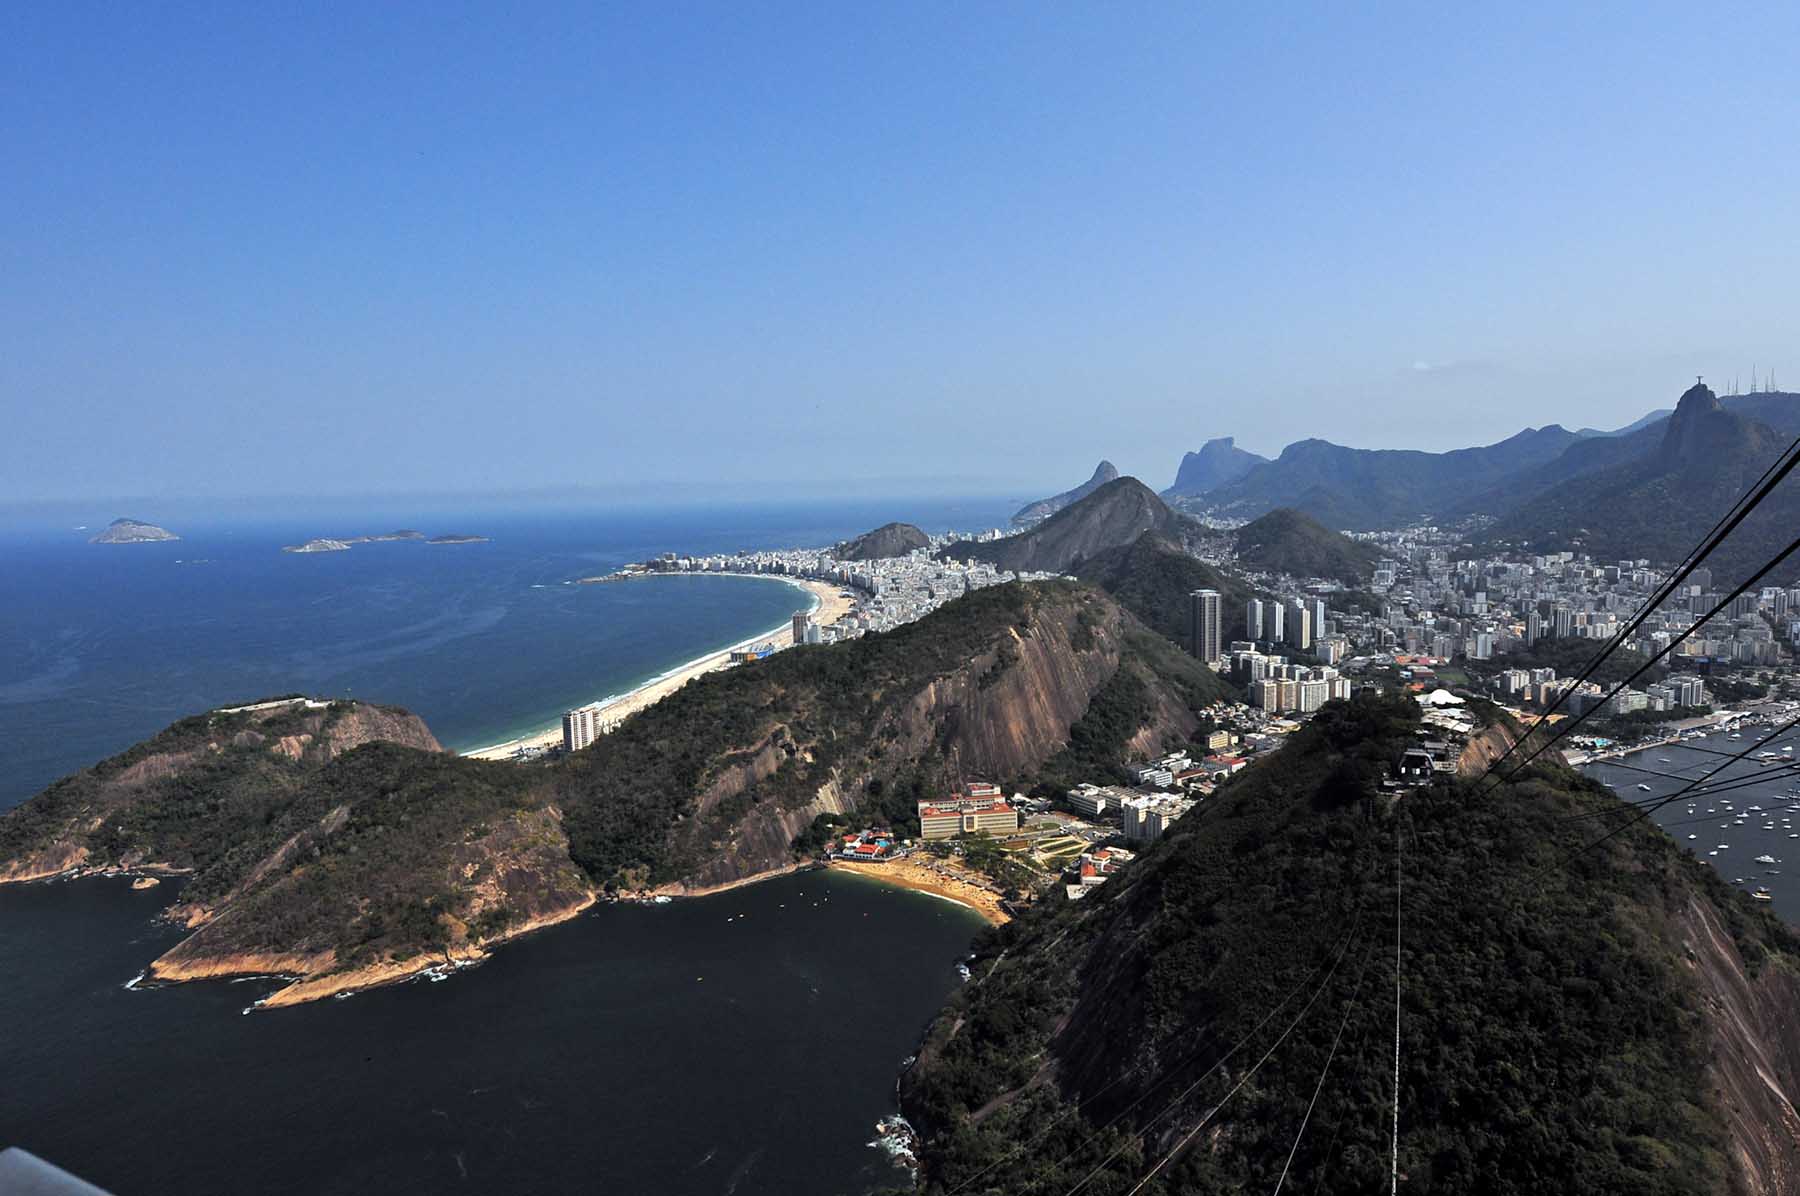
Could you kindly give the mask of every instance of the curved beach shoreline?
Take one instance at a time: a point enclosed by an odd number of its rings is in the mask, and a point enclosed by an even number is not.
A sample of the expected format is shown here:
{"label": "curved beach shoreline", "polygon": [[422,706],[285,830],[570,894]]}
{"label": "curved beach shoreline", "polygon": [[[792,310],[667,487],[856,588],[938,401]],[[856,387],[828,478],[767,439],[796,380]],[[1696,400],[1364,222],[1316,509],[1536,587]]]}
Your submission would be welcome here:
{"label": "curved beach shoreline", "polygon": [[[609,721],[621,720],[659,701],[696,677],[729,665],[730,653],[789,636],[792,627],[786,622],[688,661],[641,684],[624,693],[601,701],[601,710]],[[841,597],[840,586],[817,581],[768,574],[742,575],[782,581],[813,596],[811,613],[820,626],[834,623],[853,610],[854,601]],[[462,753],[467,757],[481,759],[506,759],[522,748],[546,748],[562,743],[562,730],[559,723],[521,737]],[[709,576],[741,576],[733,574],[713,574]]]}

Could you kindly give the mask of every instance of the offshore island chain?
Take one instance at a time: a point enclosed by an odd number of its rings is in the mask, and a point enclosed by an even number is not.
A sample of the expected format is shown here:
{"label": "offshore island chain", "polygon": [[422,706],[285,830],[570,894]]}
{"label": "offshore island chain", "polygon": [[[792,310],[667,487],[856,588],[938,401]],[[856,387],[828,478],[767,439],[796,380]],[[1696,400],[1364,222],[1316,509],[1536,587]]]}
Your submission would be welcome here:
{"label": "offshore island chain", "polygon": [[648,561],[628,565],[611,574],[578,578],[578,584],[612,583],[673,574],[774,578],[809,593],[812,608],[794,613],[792,620],[688,661],[632,689],[570,711],[560,725],[463,754],[475,758],[528,760],[558,748],[578,750],[628,717],[664,699],[696,677],[802,643],[837,643],[908,624],[969,591],[1014,580],[1039,580],[1052,575],[998,570],[987,564],[935,559],[934,553],[951,543],[998,538],[998,531],[931,537],[909,524],[890,524],[828,549],[784,549],[701,556],[667,553]]}

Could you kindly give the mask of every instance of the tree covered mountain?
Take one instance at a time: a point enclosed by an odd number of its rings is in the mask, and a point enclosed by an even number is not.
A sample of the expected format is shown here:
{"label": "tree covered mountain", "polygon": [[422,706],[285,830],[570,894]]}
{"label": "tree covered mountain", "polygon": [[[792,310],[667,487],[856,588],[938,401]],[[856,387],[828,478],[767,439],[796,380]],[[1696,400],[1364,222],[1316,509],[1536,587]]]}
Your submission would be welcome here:
{"label": "tree covered mountain", "polygon": [[1257,465],[1269,463],[1267,458],[1236,447],[1233,436],[1210,439],[1199,451],[1186,453],[1179,465],[1175,481],[1162,493],[1165,499],[1202,496],[1223,485],[1241,478]]}
{"label": "tree covered mountain", "polygon": [[1042,521],[1120,477],[1119,470],[1109,461],[1104,459],[1099,462],[1090,478],[1079,486],[1054,496],[1028,504],[1013,515],[1011,521],[1015,526],[1026,527]]}
{"label": "tree covered mountain", "polygon": [[505,939],[579,912],[601,892],[659,887],[682,891],[740,880],[791,863],[796,839],[821,816],[852,812],[902,828],[916,824],[914,804],[960,773],[1028,787],[1046,776],[1123,780],[1122,765],[1186,742],[1200,724],[1195,711],[1230,693],[1215,675],[1146,628],[1099,588],[1071,583],[1014,584],[980,589],[896,630],[834,645],[802,647],[697,679],[584,750],[543,768],[447,755],[415,716],[362,703],[291,700],[188,718],[141,745],[59,782],[0,818],[0,883],[113,870],[189,878],[168,917],[190,934],[149,966],[158,980],[278,973],[296,978],[270,1000],[283,1005],[404,977],[434,963],[477,958]]}
{"label": "tree covered mountain", "polygon": [[929,545],[929,537],[919,528],[911,524],[900,522],[891,522],[836,546],[832,555],[843,561],[863,561],[899,557]]}
{"label": "tree covered mountain", "polygon": [[1441,453],[1406,450],[1353,449],[1314,439],[1289,444],[1275,461],[1253,467],[1240,478],[1208,492],[1203,501],[1206,508],[1228,517],[1251,518],[1283,506],[1303,511],[1329,527],[1350,530],[1371,530],[1411,523],[1454,506],[1470,492],[1494,486],[1509,475],[1555,459],[1581,437],[1557,425],[1527,430],[1496,444]]}
{"label": "tree covered mountain", "polygon": [[[1683,394],[1673,416],[1629,436],[1605,443],[1615,447],[1588,468],[1566,469],[1562,478],[1545,479],[1533,495],[1485,531],[1481,546],[1539,552],[1575,549],[1605,560],[1647,558],[1662,565],[1680,560],[1757,480],[1790,442],[1793,436],[1725,407],[1708,387],[1698,383]],[[1743,577],[1786,547],[1800,522],[1800,481],[1779,486],[1707,562],[1719,580]],[[1769,396],[1764,408],[1793,413],[1794,404],[1778,405],[1785,396]],[[1777,580],[1786,582],[1797,570],[1792,566]]]}
{"label": "tree covered mountain", "polygon": [[1127,545],[1115,547],[1089,557],[1076,568],[1079,577],[1103,588],[1141,621],[1188,652],[1193,652],[1189,596],[1197,589],[1214,589],[1221,593],[1228,639],[1242,634],[1245,607],[1259,592],[1237,574],[1205,564],[1162,534],[1150,530]]}
{"label": "tree covered mountain", "polygon": [[924,1192],[1266,1192],[1285,1174],[1294,1191],[1386,1191],[1394,1126],[1396,969],[1399,985],[1398,1176],[1407,1190],[1509,1194],[1787,1192],[1797,1177],[1791,1107],[1782,1093],[1800,1091],[1800,1044],[1787,1029],[1800,1011],[1800,947],[1793,933],[1648,822],[1638,822],[1589,854],[1575,849],[1627,818],[1619,799],[1559,765],[1547,763],[1490,793],[1451,777],[1396,798],[1379,781],[1419,731],[1413,702],[1367,696],[1329,705],[1281,751],[1235,778],[1118,876],[1078,901],[1048,901],[987,937],[902,1081],[902,1108],[921,1132]]}
{"label": "tree covered mountain", "polygon": [[1365,583],[1381,557],[1374,548],[1330,529],[1303,512],[1282,507],[1248,523],[1233,533],[1237,562],[1253,570],[1310,578],[1332,578],[1352,587]]}
{"label": "tree covered mountain", "polygon": [[1146,531],[1154,531],[1179,542],[1209,534],[1198,522],[1173,511],[1151,490],[1135,478],[1125,477],[1109,482],[1025,532],[990,542],[957,542],[942,551],[949,558],[989,563],[998,569],[1019,572],[1072,572],[1082,561],[1104,551],[1130,544]]}

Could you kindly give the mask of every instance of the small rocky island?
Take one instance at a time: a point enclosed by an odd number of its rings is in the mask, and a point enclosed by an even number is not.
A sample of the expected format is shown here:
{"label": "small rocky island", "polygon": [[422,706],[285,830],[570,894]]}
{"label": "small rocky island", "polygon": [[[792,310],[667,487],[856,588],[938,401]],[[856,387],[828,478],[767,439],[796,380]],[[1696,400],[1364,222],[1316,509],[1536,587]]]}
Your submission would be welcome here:
{"label": "small rocky island", "polygon": [[91,538],[89,542],[96,544],[123,544],[174,541],[178,541],[180,537],[167,529],[142,521],[126,518],[114,519],[105,530]]}
{"label": "small rocky island", "polygon": [[474,535],[443,535],[427,538],[424,532],[413,529],[400,529],[381,534],[314,538],[298,545],[285,546],[281,551],[289,553],[316,553],[346,551],[356,544],[408,541],[432,544],[454,544],[487,542],[487,537]]}

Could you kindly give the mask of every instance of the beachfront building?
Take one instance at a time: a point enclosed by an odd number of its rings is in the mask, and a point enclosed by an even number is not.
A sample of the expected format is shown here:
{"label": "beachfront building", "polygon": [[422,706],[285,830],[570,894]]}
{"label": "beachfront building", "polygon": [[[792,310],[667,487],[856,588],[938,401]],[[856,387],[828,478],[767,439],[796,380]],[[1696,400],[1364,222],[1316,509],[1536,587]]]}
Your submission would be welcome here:
{"label": "beachfront building", "polygon": [[[808,636],[810,631],[815,630],[812,615],[808,612],[796,612],[792,617],[792,642],[795,646],[809,642]],[[816,636],[810,642],[819,642]]]}
{"label": "beachfront building", "polygon": [[562,717],[563,743],[565,751],[572,752],[578,751],[592,744],[605,729],[602,719],[600,704],[592,703],[567,711]]}
{"label": "beachfront building", "polygon": [[921,801],[917,806],[922,838],[928,840],[950,839],[958,835],[985,832],[993,835],[1012,834],[1020,828],[1019,811],[1005,800],[997,786],[973,784],[967,787],[967,796]]}

